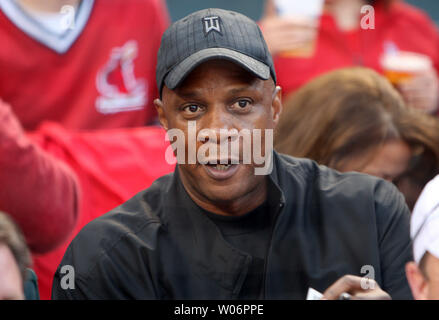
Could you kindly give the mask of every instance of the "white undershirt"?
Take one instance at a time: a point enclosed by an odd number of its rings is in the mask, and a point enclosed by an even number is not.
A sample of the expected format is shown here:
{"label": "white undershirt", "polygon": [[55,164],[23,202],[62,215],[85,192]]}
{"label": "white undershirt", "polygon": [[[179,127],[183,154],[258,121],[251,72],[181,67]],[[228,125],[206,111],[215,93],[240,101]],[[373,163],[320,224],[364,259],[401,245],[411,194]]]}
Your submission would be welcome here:
{"label": "white undershirt", "polygon": [[52,13],[39,11],[34,9],[22,6],[21,8],[29,15],[39,23],[46,29],[52,33],[57,34],[55,35],[61,36],[69,30],[69,28],[74,27],[74,24],[69,23],[69,19],[74,21],[76,15],[75,14],[76,9],[74,9],[73,14],[70,14],[71,11],[67,10],[62,12],[56,12]]}

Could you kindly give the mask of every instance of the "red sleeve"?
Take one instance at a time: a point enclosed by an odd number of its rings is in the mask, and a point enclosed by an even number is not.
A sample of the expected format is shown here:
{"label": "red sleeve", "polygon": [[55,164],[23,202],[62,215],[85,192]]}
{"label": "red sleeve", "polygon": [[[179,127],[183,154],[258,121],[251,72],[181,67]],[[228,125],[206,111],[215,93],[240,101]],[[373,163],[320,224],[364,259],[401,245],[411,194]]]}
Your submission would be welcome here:
{"label": "red sleeve", "polygon": [[388,17],[392,22],[395,29],[401,37],[401,44],[405,44],[405,46],[399,45],[402,50],[417,52],[428,55],[432,60],[437,71],[439,71],[439,31],[437,26],[428,13],[413,5],[402,1],[396,1],[392,7],[392,17]]}
{"label": "red sleeve", "polygon": [[[0,210],[8,212],[21,228],[32,251],[38,253],[50,251],[63,242],[74,228],[77,219],[78,185],[75,176],[71,169],[59,160],[45,152],[26,135],[17,119],[13,114],[10,107],[0,100],[0,186]],[[32,136],[37,140],[38,134],[36,133]]]}
{"label": "red sleeve", "polygon": [[439,76],[439,30],[435,27],[436,32],[435,35],[435,39],[434,37],[436,48],[436,56],[434,58],[434,66]]}

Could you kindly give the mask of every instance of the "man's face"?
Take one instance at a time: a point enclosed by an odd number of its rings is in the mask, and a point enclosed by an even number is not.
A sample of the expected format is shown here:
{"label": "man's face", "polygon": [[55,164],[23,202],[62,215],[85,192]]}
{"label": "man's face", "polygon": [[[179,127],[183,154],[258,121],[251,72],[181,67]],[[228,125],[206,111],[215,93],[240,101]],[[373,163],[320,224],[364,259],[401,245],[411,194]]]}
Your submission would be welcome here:
{"label": "man's face", "polygon": [[[265,140],[264,129],[273,129],[277,122],[281,109],[280,88],[275,86],[271,79],[264,81],[255,77],[234,63],[223,60],[214,60],[203,63],[194,70],[177,89],[173,90],[164,87],[162,101],[156,100],[156,104],[161,124],[167,129],[181,129],[185,134],[186,155],[188,155],[188,123],[195,120],[197,136],[202,129],[214,130],[217,138],[216,144],[220,144],[220,129],[240,131],[247,128],[251,133],[255,129],[262,129],[262,136],[261,143],[264,147]],[[197,159],[196,164],[179,164],[179,170],[183,184],[193,200],[205,209],[215,213],[224,214],[240,214],[250,211],[253,205],[262,203],[266,196],[265,176],[255,175],[254,163],[246,164],[242,163],[243,144],[240,140],[240,164],[221,166],[205,164],[200,164]],[[204,145],[211,142],[208,138],[204,141],[196,141],[196,153]],[[208,159],[216,158],[218,164],[222,159],[219,153],[213,155],[205,154]],[[252,138],[252,151],[255,144]]]}
{"label": "man's face", "polygon": [[23,285],[19,268],[13,255],[8,246],[4,244],[0,244],[0,300],[20,300],[24,299],[23,289]]}
{"label": "man's face", "polygon": [[406,273],[413,295],[416,300],[439,300],[439,259],[432,255],[428,253],[422,270],[413,262],[408,263],[406,267]]}

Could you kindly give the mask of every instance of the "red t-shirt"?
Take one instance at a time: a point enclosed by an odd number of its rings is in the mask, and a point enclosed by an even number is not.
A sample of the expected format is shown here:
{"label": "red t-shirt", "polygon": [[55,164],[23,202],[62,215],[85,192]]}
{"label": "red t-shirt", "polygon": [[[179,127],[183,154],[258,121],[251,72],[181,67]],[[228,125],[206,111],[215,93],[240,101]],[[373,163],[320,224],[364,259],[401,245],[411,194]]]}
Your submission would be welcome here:
{"label": "red t-shirt", "polygon": [[26,130],[33,130],[43,121],[49,120],[60,123],[69,129],[94,129],[139,126],[155,120],[155,110],[152,102],[158,96],[155,78],[156,57],[162,35],[169,22],[167,11],[163,0],[82,0],[76,11],[75,23],[61,37],[52,33],[18,6],[15,0],[1,0],[0,8],[0,98],[11,105],[15,114]]}
{"label": "red t-shirt", "polygon": [[279,85],[282,87],[284,96],[294,91],[313,78],[321,74],[335,69],[352,66],[366,66],[381,72],[380,60],[385,51],[386,46],[390,44],[402,51],[408,51],[425,54],[431,58],[436,69],[439,70],[439,35],[435,25],[426,14],[412,6],[402,2],[396,2],[387,9],[380,5],[375,6],[375,29],[360,29],[350,32],[342,32],[337,26],[333,17],[328,14],[322,15],[315,53],[311,58],[299,58],[280,56],[274,57],[275,66]]}
{"label": "red t-shirt", "polygon": [[53,155],[68,165],[75,172],[79,182],[80,190],[80,198],[78,223],[66,241],[56,249],[46,254],[34,255],[34,269],[37,273],[41,299],[50,299],[53,276],[70,242],[87,223],[123,203],[140,191],[150,186],[154,180],[173,171],[175,166],[165,162],[165,151],[169,144],[165,139],[165,131],[158,127],[147,127],[139,128],[102,130],[91,132],[72,133],[53,123],[46,123],[38,131],[30,136],[31,140],[48,153]]}

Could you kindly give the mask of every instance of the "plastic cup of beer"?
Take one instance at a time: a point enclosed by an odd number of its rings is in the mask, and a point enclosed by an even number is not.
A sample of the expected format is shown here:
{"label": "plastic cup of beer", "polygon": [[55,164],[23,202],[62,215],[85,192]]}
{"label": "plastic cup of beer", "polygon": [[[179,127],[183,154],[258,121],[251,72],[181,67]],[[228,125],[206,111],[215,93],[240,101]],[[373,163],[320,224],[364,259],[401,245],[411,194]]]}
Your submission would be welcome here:
{"label": "plastic cup of beer", "polygon": [[293,21],[297,22],[299,28],[303,27],[304,32],[310,33],[309,40],[303,43],[300,47],[296,47],[281,53],[281,56],[292,57],[300,57],[307,58],[313,56],[315,50],[318,32],[317,28],[318,28],[320,17],[323,10],[324,0],[275,0],[275,5],[278,15],[284,18],[290,19]]}
{"label": "plastic cup of beer", "polygon": [[431,59],[427,56],[422,54],[411,52],[402,51],[398,51],[393,53],[384,55],[381,60],[381,64],[384,74],[389,81],[395,86],[397,86],[402,83],[406,81],[411,79],[417,75],[423,72],[430,70],[432,67],[432,63]]}

